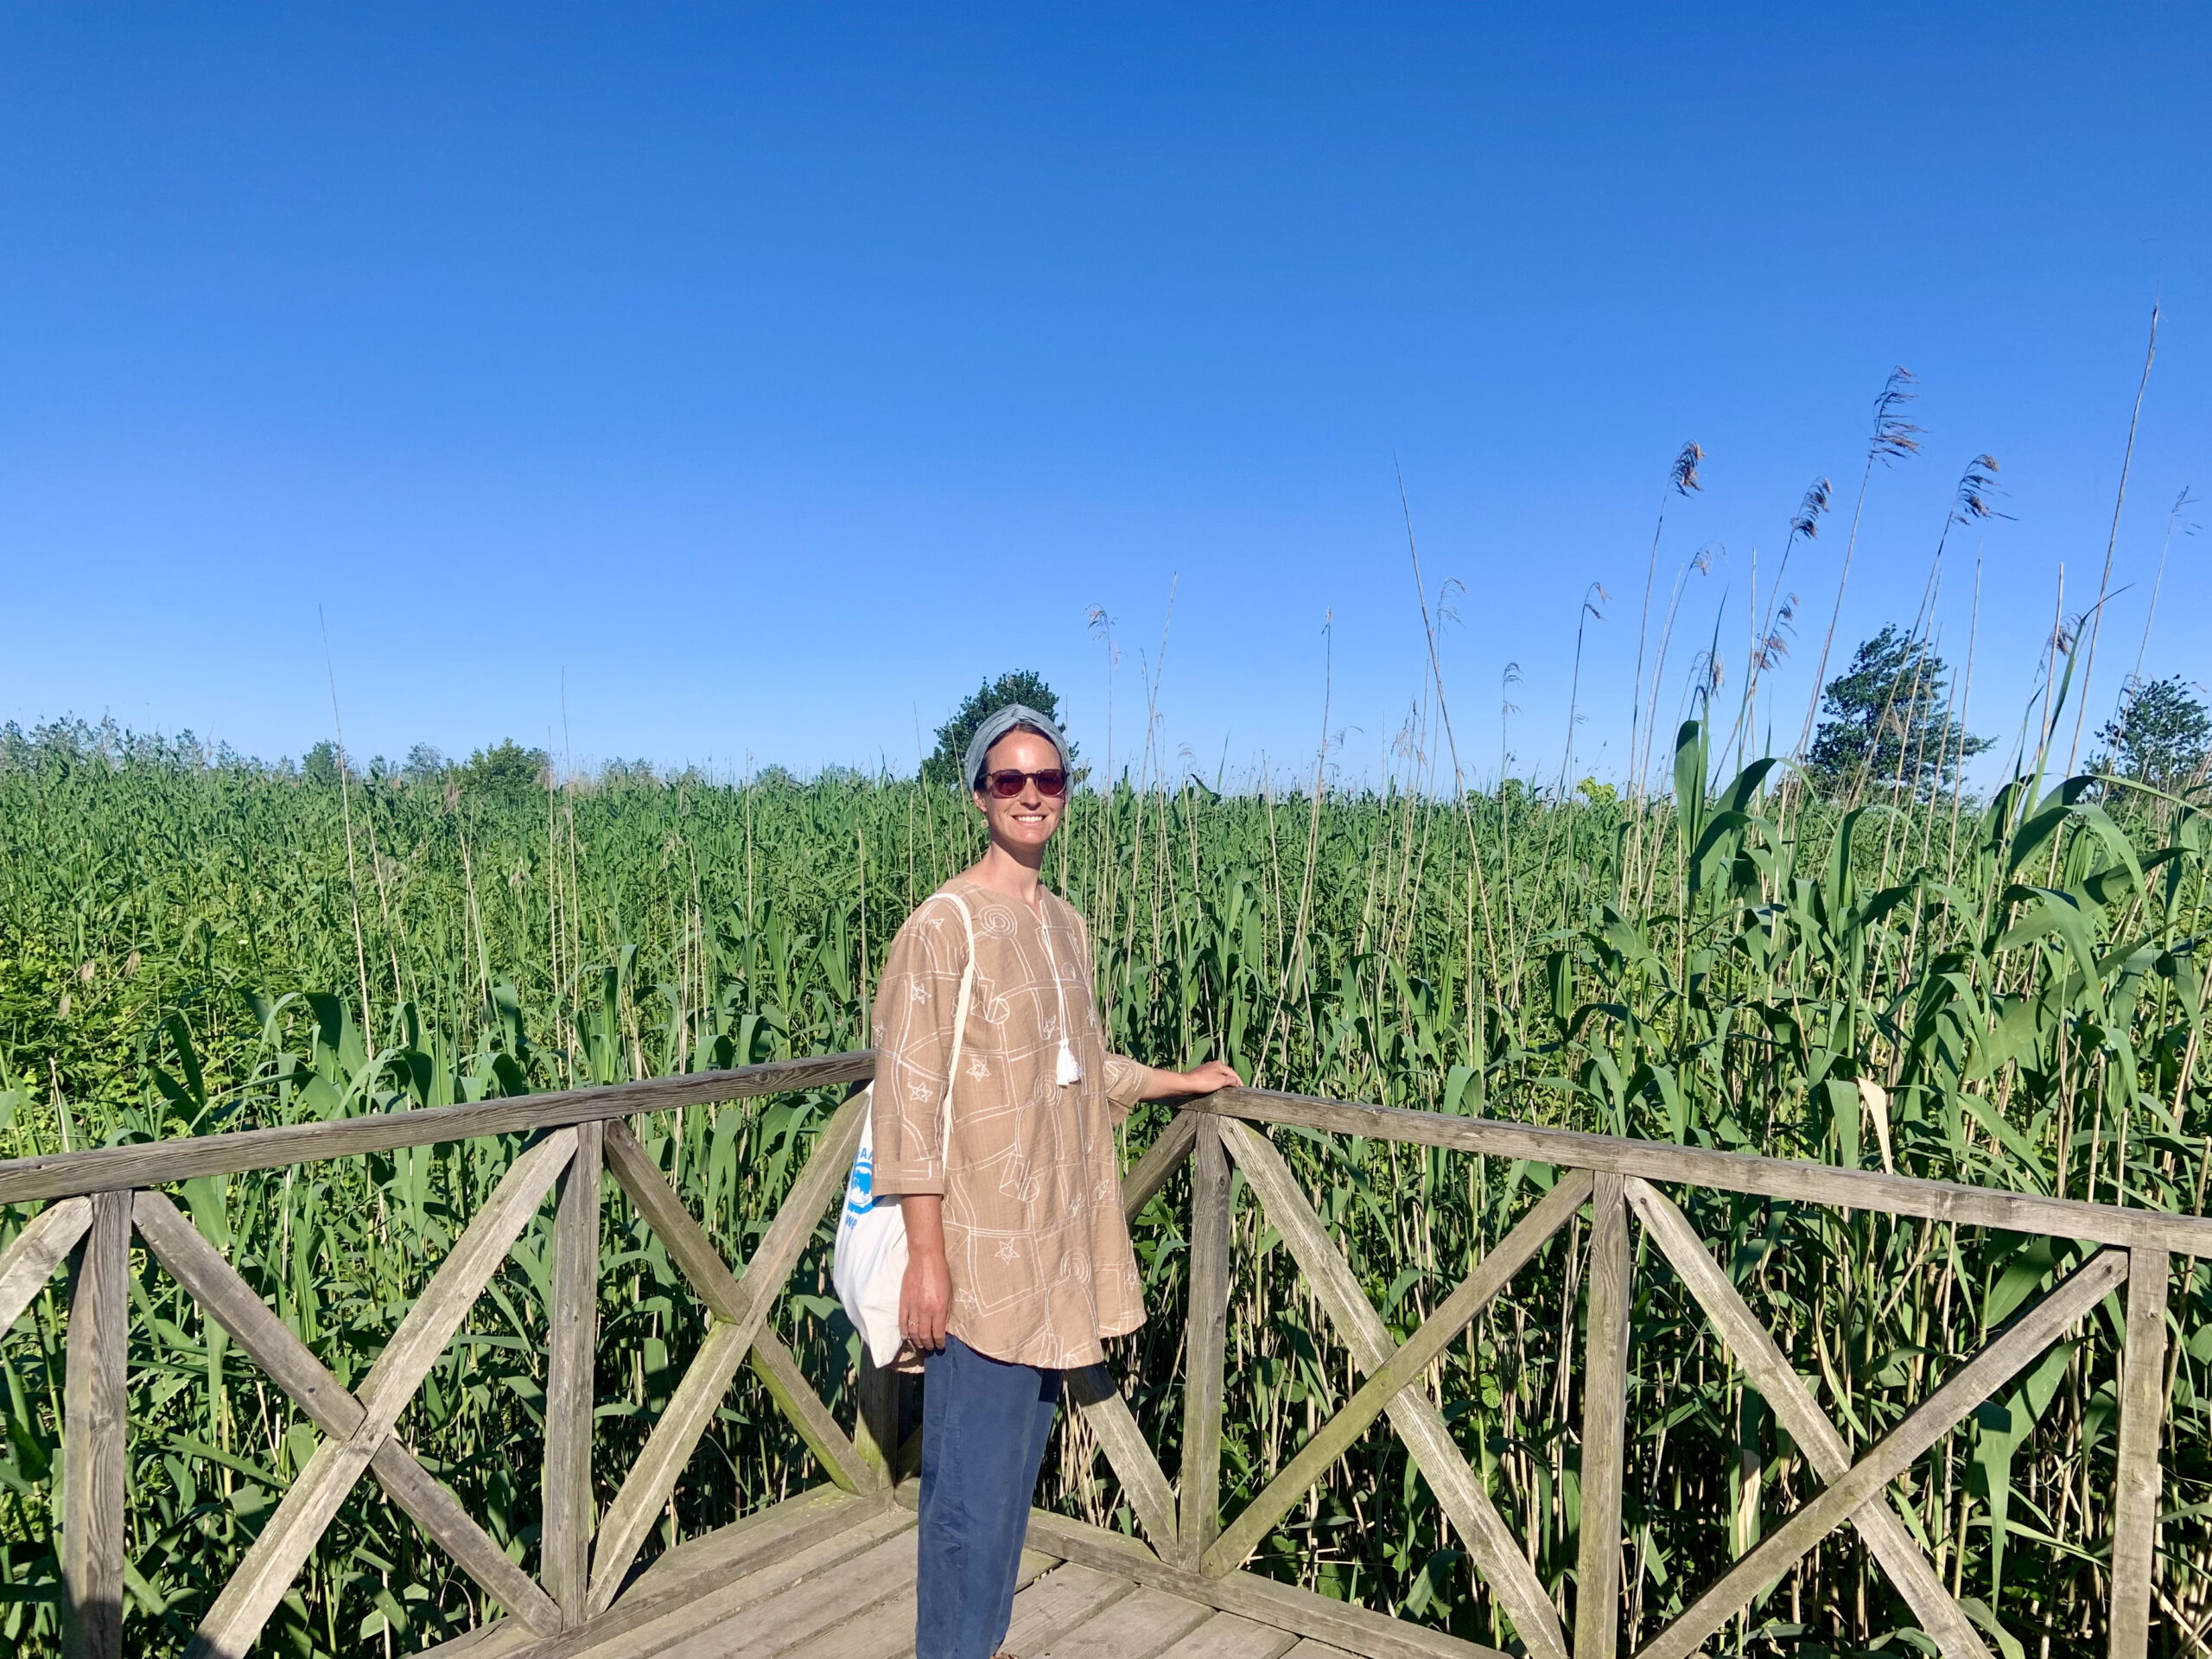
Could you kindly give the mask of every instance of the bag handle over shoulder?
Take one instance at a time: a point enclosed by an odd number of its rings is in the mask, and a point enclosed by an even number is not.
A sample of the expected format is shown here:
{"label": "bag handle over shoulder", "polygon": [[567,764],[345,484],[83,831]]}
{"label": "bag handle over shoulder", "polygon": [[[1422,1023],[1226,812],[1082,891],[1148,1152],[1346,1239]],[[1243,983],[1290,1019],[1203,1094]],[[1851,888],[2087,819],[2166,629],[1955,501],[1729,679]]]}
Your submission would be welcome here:
{"label": "bag handle over shoulder", "polygon": [[954,1090],[961,1061],[966,1022],[970,1010],[976,971],[976,934],[973,913],[961,896],[946,890],[938,894],[950,902],[959,912],[963,925],[968,949],[957,995],[947,1085],[941,1108],[940,1165],[948,1158],[954,1098]]}

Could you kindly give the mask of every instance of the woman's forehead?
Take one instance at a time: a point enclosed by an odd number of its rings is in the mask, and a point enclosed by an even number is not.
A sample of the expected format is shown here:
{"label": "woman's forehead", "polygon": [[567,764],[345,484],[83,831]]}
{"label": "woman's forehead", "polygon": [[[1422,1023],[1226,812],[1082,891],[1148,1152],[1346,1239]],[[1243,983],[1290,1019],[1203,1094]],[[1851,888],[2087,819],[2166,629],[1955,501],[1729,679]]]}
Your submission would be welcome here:
{"label": "woman's forehead", "polygon": [[992,768],[1010,767],[1027,771],[1043,770],[1058,766],[1058,751],[1047,739],[1033,732],[1016,729],[996,741],[987,753],[986,766]]}

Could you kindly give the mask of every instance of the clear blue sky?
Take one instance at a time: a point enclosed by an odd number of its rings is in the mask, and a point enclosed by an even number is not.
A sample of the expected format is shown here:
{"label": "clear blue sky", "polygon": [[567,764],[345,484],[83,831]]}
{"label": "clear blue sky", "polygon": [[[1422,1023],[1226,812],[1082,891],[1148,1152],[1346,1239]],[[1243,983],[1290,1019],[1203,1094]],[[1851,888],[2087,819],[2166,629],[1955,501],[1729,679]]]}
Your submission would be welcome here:
{"label": "clear blue sky", "polygon": [[[1731,687],[1741,677],[1752,549],[1764,588],[1801,491],[1829,474],[1841,507],[1790,571],[1809,625],[1775,681],[1787,747],[1820,645],[1876,391],[1894,364],[1920,375],[1926,454],[1874,479],[1837,649],[1914,610],[1960,466],[1998,455],[2012,518],[1955,535],[1942,597],[1942,650],[1965,658],[1976,545],[1987,550],[1971,724],[2009,737],[2049,629],[2062,561],[2070,613],[2095,590],[2153,295],[2165,308],[2120,539],[2097,703],[2133,664],[2168,505],[2186,483],[2212,498],[2212,10],[2187,6],[1592,9],[1480,7],[4,6],[0,16],[0,718],[99,716],[294,754],[330,732],[320,608],[354,753],[562,738],[579,759],[893,765],[985,673],[1034,666],[1061,689],[1086,753],[1103,755],[1107,666],[1086,607],[1116,620],[1120,752],[1175,590],[1160,704],[1166,741],[1200,769],[1307,768],[1320,727],[1325,614],[1345,777],[1372,777],[1425,672],[1395,467],[1402,465],[1429,582],[1464,582],[1445,668],[1471,770],[1497,769],[1500,671],[1517,660],[1516,767],[1557,772],[1579,601],[1593,581],[1612,594],[1588,635],[1577,772],[1620,767],[1646,561],[1665,467],[1686,438],[1706,445],[1705,491],[1669,518],[1660,584],[1708,540],[1727,556],[1688,585],[1662,709],[1715,624]],[[2212,681],[2212,531],[2177,543],[2145,669]]]}

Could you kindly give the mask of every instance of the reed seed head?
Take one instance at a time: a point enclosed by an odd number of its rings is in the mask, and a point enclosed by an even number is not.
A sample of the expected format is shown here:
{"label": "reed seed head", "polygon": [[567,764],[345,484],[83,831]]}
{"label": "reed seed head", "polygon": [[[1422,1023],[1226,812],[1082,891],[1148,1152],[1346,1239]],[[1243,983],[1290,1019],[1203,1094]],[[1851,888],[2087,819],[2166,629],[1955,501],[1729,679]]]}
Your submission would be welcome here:
{"label": "reed seed head", "polygon": [[1916,375],[1901,365],[1893,369],[1876,402],[1869,459],[1880,458],[1885,465],[1919,453],[1924,429],[1903,418],[1902,410],[1917,397]]}

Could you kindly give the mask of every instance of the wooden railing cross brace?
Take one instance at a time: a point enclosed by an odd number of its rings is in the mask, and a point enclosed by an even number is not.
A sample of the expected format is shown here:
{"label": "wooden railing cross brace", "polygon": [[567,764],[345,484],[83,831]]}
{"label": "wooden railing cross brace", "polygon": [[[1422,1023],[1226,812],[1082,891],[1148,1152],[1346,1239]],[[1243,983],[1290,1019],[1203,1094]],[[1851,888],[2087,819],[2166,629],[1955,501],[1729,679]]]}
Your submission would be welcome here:
{"label": "wooden railing cross brace", "polygon": [[[668,1251],[671,1259],[715,1318],[734,1325],[745,1318],[748,1301],[721,1254],[626,1123],[614,1120],[606,1125],[605,1151],[612,1173]],[[748,1357],[751,1365],[836,1484],[855,1493],[881,1491],[884,1480],[843,1432],[804,1377],[791,1350],[764,1323],[756,1334]]]}
{"label": "wooden railing cross brace", "polygon": [[359,1477],[388,1439],[397,1420],[573,1154],[577,1134],[573,1128],[556,1130],[519,1155],[388,1342],[355,1397],[365,1415],[350,1438],[327,1437],[318,1446],[199,1626],[185,1659],[242,1659]]}
{"label": "wooden railing cross brace", "polygon": [[[626,1579],[630,1564],[670,1496],[733,1378],[765,1325],[772,1307],[830,1199],[842,1190],[858,1141],[868,1097],[861,1094],[848,1101],[823,1129],[809,1160],[776,1215],[737,1286],[731,1318],[715,1323],[601,1520],[593,1556],[588,1607],[593,1616],[610,1606]],[[619,1179],[626,1163],[613,1154]]]}
{"label": "wooden railing cross brace", "polygon": [[[139,1236],[159,1263],[291,1400],[323,1435],[339,1440],[352,1439],[367,1414],[362,1407],[168,1198],[156,1192],[140,1191],[131,1211]],[[388,1495],[495,1600],[534,1630],[549,1635],[559,1628],[558,1607],[542,1588],[513,1561],[395,1434],[383,1441],[367,1467]]]}
{"label": "wooden railing cross brace", "polygon": [[1488,1253],[1475,1271],[1437,1307],[1382,1369],[1373,1373],[1327,1423],[1324,1424],[1224,1531],[1203,1562],[1208,1573],[1217,1576],[1239,1567],[1274,1525],[1325,1473],[1395,1398],[1422,1385],[1423,1376],[1442,1351],[1589,1199],[1594,1180],[1588,1172],[1566,1172],[1541,1201]]}
{"label": "wooden railing cross brace", "polygon": [[[1556,1613],[1510,1531],[1457,1447],[1438,1408],[1423,1389],[1408,1389],[1393,1395],[1387,1408],[1394,1426],[1531,1654],[1541,1659],[1566,1659],[1567,1645]],[[1267,1140],[1240,1122],[1224,1117],[1220,1125],[1227,1146],[1362,1370],[1372,1376],[1387,1367],[1395,1346],[1280,1155]]]}
{"label": "wooden railing cross brace", "polygon": [[[1626,1191],[1651,1237],[1712,1322],[1745,1372],[1824,1482],[1834,1483],[1851,1467],[1850,1449],[1837,1429],[1676,1205],[1646,1182],[1630,1177]],[[1851,1519],[1893,1583],[1948,1659],[1992,1659],[1987,1648],[1894,1510],[1885,1502],[1868,1503]]]}
{"label": "wooden railing cross brace", "polygon": [[1694,1605],[1637,1652],[1637,1659],[1687,1659],[1767,1585],[1777,1581],[1816,1543],[1881,1495],[1889,1484],[2126,1278],[2128,1263],[2125,1251],[2107,1249],[2080,1268],[2017,1319],[1819,1495],[1805,1503],[1711,1586]]}

